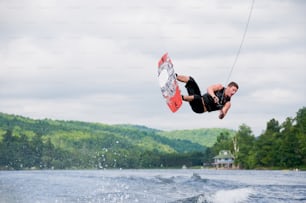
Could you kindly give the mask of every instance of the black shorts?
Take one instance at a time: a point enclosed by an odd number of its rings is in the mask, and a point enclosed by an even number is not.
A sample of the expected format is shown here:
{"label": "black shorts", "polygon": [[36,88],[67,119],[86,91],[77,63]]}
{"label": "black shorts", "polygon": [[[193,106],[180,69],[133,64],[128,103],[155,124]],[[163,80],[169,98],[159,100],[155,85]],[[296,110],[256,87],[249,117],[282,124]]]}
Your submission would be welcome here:
{"label": "black shorts", "polygon": [[202,99],[201,92],[197,84],[194,79],[190,76],[190,78],[188,82],[187,82],[185,86],[189,95],[194,95],[194,100],[190,102],[189,102],[191,107],[194,112],[199,113],[203,113],[204,111],[203,101]]}

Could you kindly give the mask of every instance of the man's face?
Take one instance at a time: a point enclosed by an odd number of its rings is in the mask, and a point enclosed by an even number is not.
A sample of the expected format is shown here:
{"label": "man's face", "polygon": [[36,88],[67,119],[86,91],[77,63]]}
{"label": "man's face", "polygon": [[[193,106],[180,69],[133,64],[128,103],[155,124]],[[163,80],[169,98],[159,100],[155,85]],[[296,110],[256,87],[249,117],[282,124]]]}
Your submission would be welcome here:
{"label": "man's face", "polygon": [[234,95],[238,90],[235,86],[230,86],[232,87],[227,87],[227,92],[226,96],[229,96],[230,97]]}

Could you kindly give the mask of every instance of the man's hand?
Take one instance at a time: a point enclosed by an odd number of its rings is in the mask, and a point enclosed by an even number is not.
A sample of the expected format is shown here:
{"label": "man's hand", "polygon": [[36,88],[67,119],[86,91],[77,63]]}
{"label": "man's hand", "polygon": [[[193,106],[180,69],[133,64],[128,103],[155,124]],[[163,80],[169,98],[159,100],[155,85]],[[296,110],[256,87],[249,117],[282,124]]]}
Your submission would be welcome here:
{"label": "man's hand", "polygon": [[219,104],[219,98],[216,96],[213,97],[215,103],[218,104]]}
{"label": "man's hand", "polygon": [[220,109],[219,119],[223,119],[225,115],[225,113],[221,110]]}

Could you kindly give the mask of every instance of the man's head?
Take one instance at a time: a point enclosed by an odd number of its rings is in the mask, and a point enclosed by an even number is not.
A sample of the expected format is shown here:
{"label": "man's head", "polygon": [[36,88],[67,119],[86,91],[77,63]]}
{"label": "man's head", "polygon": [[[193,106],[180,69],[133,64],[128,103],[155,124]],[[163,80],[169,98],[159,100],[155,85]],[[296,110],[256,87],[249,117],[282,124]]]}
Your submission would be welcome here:
{"label": "man's head", "polygon": [[238,91],[239,87],[237,83],[235,82],[230,82],[227,87],[226,90],[225,95],[230,97],[232,96]]}

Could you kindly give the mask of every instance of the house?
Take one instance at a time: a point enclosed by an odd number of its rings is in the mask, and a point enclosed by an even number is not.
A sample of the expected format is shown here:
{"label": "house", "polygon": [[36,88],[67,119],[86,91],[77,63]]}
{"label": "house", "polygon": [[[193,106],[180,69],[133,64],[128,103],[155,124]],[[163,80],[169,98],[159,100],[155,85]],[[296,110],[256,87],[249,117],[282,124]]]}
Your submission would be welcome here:
{"label": "house", "polygon": [[222,168],[222,169],[225,168],[233,168],[234,166],[234,157],[229,150],[221,150],[218,155],[213,158],[214,159],[214,163],[213,164],[217,169]]}

